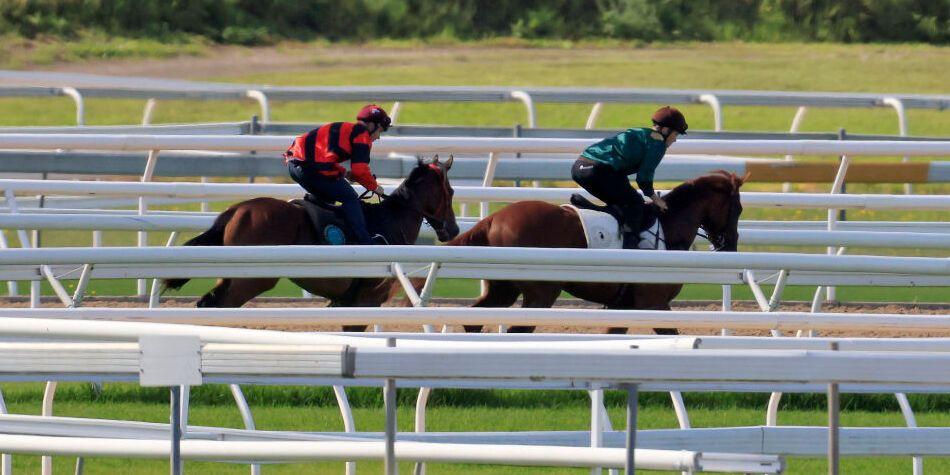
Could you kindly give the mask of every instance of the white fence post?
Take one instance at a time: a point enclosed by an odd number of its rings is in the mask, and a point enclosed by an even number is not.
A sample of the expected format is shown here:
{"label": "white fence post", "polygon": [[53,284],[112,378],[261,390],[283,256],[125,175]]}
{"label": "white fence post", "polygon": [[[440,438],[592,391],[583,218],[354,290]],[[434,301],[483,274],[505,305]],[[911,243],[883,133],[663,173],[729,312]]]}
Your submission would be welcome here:
{"label": "white fence post", "polygon": [[603,102],[598,102],[593,105],[585,124],[585,130],[590,130],[595,128],[596,123],[600,116],[602,112],[603,106]]}
{"label": "white fence post", "polygon": [[[799,106],[797,110],[792,122],[789,132],[796,133],[800,130],[801,124],[803,121],[807,111],[807,107],[803,106]],[[787,192],[791,191],[791,182],[784,182],[782,190],[783,192]],[[793,155],[788,154],[784,157],[786,161],[793,161]]]}
{"label": "white fence post", "polygon": [[142,123],[143,126],[152,124],[152,121],[154,112],[157,102],[155,98],[149,98],[146,102],[143,112]]}
{"label": "white fence post", "polygon": [[[152,181],[160,150],[150,150],[147,157],[146,166],[140,181],[144,183]],[[146,279],[137,279],[137,296],[143,298],[147,296]],[[148,247],[147,232],[141,230],[137,235],[137,245],[140,247]],[[139,198],[138,215],[143,216],[147,213],[147,198],[141,195]]]}
{"label": "white fence post", "polygon": [[84,101],[80,92],[76,89],[72,87],[64,87],[60,89],[63,94],[73,99],[76,109],[76,125],[81,126],[85,125],[84,106]]}
{"label": "white fence post", "polygon": [[699,96],[699,101],[708,105],[712,108],[714,116],[714,130],[718,132],[723,130],[723,114],[720,102],[717,96],[713,94],[703,94]]}
{"label": "white fence post", "polygon": [[[839,194],[843,193],[846,173],[850,164],[850,159],[847,155],[843,155],[834,181],[831,188],[830,194]],[[828,222],[827,229],[829,231],[837,230],[838,210],[829,207],[827,217]],[[836,293],[834,285],[826,287],[826,297],[827,301],[832,302],[836,301]],[[837,251],[835,247],[831,246],[827,248],[827,255],[834,255]]]}
{"label": "white fence post", "polygon": [[[908,128],[905,108],[903,103],[900,99],[893,97],[887,97],[882,100],[883,104],[891,106],[896,112],[898,119],[898,127],[900,136],[904,137],[908,135]],[[904,188],[905,194],[912,194],[912,185],[909,183],[905,183]],[[902,163],[909,163],[909,157],[907,156],[902,157]]]}
{"label": "white fence post", "polygon": [[259,90],[248,90],[246,93],[246,97],[257,101],[261,110],[261,123],[267,124],[271,122],[269,102],[265,93]]}

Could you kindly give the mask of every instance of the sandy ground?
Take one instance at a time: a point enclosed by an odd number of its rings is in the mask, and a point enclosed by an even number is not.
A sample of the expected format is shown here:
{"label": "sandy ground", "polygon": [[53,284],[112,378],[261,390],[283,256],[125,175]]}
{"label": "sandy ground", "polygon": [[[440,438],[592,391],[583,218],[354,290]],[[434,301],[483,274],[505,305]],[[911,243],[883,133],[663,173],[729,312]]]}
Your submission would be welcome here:
{"label": "sandy ground", "polygon": [[[825,305],[822,311],[834,313],[859,313],[933,315],[944,315],[950,313],[950,304],[847,303]],[[289,324],[249,324],[245,321],[217,321],[214,325],[293,331],[340,331],[340,327],[335,325]],[[822,336],[908,337],[950,337],[950,328],[945,331],[877,331],[855,332],[825,332]],[[279,298],[257,298],[245,307],[265,308],[270,307],[322,307],[326,302],[320,299]],[[87,297],[82,304],[87,307],[144,308],[146,303],[133,297]],[[541,326],[537,331],[548,333],[606,333],[605,327],[595,327]],[[721,304],[717,302],[673,302],[674,310],[699,310],[714,311],[721,310]],[[162,307],[193,307],[197,298],[167,297],[162,299]],[[0,307],[11,308],[25,308],[29,306],[27,298],[0,297]],[[473,300],[467,299],[434,299],[432,306],[469,306]],[[690,328],[678,328],[681,334],[698,335],[711,335],[720,333],[718,328]],[[576,300],[560,300],[556,306],[560,308],[599,308],[599,306]],[[790,302],[783,305],[778,311],[809,312],[809,302]],[[412,332],[421,331],[420,326],[394,325],[386,326],[383,330]],[[734,302],[734,309],[740,311],[758,311],[758,307],[752,302]],[[735,331],[735,335],[749,335],[768,336],[768,331]],[[43,307],[55,308],[61,305],[53,298],[43,298]],[[651,328],[633,327],[628,332],[633,334],[652,333]]]}

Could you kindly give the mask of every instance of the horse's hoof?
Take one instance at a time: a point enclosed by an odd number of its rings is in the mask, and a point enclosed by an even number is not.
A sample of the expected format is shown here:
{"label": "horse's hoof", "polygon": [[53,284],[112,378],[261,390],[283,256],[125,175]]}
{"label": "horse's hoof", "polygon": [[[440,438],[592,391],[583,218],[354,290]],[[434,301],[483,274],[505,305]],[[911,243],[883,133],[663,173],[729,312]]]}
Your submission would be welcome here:
{"label": "horse's hoof", "polygon": [[207,308],[216,307],[214,297],[210,293],[205,295],[196,303],[196,307],[201,308]]}

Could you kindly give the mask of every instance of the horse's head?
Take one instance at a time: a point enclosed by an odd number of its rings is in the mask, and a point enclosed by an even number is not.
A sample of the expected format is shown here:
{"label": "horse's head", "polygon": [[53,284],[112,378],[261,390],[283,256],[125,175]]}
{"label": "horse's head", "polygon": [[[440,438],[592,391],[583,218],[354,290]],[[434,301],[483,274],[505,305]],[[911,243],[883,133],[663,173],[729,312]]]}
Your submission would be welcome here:
{"label": "horse's head", "polygon": [[711,174],[693,180],[693,184],[703,197],[704,212],[702,212],[699,225],[706,233],[715,251],[736,252],[738,243],[738,222],[742,209],[739,190],[742,185],[749,175],[741,177],[723,170],[717,170]]}
{"label": "horse's head", "polygon": [[437,154],[430,163],[420,159],[405,181],[405,188],[410,191],[418,210],[429,224],[435,231],[439,240],[443,242],[450,240],[459,234],[459,228],[457,224],[452,204],[454,192],[447,175],[453,164],[454,157],[450,156],[446,162],[440,162]]}

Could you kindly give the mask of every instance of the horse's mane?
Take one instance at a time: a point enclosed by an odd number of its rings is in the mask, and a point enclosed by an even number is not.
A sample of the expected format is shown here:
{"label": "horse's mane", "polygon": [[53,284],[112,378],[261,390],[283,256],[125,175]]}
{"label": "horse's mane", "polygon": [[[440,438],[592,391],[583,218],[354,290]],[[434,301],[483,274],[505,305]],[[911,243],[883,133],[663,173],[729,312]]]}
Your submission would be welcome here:
{"label": "horse's mane", "polygon": [[748,176],[740,177],[733,173],[723,170],[716,170],[712,173],[689,180],[677,186],[667,194],[663,198],[671,208],[680,208],[701,199],[711,192],[716,192],[732,194],[738,193],[739,189]]}
{"label": "horse's mane", "polygon": [[363,209],[366,216],[367,220],[374,219],[370,216],[378,216],[385,219],[392,206],[397,206],[402,205],[409,201],[408,184],[415,182],[421,174],[425,172],[425,168],[429,165],[426,163],[420,163],[412,169],[409,175],[389,196],[394,196],[401,199],[394,200],[386,199],[376,203],[365,201],[363,203]]}

